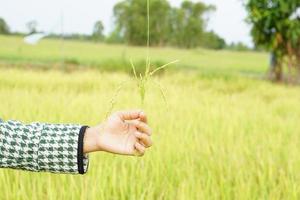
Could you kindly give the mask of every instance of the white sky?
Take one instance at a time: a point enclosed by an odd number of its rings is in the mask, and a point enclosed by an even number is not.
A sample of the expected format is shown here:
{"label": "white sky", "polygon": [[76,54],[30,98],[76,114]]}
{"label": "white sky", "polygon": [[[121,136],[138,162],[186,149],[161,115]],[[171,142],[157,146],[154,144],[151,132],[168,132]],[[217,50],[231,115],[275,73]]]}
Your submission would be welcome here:
{"label": "white sky", "polygon": [[[61,21],[63,21],[63,29],[65,33],[91,33],[94,23],[99,19],[103,21],[107,33],[111,30],[113,25],[112,16],[112,7],[121,0],[0,0],[0,17],[3,17],[7,22],[13,31],[26,31],[26,23],[31,20],[36,20],[38,23],[38,29],[40,30],[54,32],[61,32]],[[215,5],[217,7],[217,11],[210,16],[210,20],[208,25],[208,29],[213,30],[226,40],[228,42],[236,42],[241,41],[249,45],[252,44],[249,33],[250,27],[245,23],[246,11],[242,4],[241,0],[202,0],[202,2]],[[173,6],[178,6],[184,0],[169,0]],[[198,0],[192,0],[196,2]]]}

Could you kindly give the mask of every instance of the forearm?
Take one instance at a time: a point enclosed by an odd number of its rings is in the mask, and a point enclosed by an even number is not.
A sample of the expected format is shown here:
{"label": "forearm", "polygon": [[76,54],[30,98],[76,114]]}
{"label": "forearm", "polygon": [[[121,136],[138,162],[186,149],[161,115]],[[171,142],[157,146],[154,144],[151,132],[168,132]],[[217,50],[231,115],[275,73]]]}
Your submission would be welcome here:
{"label": "forearm", "polygon": [[[84,156],[83,149],[83,136],[80,142],[80,131],[83,126],[68,124],[58,124],[34,123],[26,125],[16,121],[8,121],[6,122],[0,122],[0,167],[14,168],[35,171],[47,171],[57,173],[83,173],[87,171],[88,160]],[[82,145],[82,148],[80,152],[80,144]]]}
{"label": "forearm", "polygon": [[147,119],[145,114],[139,110],[131,111],[120,111],[113,114],[109,117],[102,124],[90,128],[86,126],[67,124],[58,124],[34,123],[26,125],[16,121],[12,121],[4,122],[0,120],[0,167],[23,169],[33,171],[47,171],[57,173],[78,173],[82,174],[86,172],[88,167],[88,161],[87,154],[96,151],[103,151],[116,154],[125,155],[144,155],[146,149],[152,145],[150,128],[147,124]]}

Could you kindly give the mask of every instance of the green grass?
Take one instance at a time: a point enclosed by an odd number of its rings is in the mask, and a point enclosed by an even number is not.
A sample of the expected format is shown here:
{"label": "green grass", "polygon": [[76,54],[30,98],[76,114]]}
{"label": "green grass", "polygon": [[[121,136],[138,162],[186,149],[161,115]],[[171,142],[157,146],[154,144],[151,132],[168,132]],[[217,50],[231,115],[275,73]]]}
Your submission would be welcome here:
{"label": "green grass", "polygon": [[[36,46],[25,45],[21,37],[14,37],[0,36],[0,59],[11,64],[15,64],[27,62],[28,65],[35,65],[42,66],[46,64],[56,65],[64,61],[72,65],[81,65],[84,67],[90,67],[107,70],[117,70],[126,71],[131,70],[130,63],[131,58],[137,66],[142,66],[142,72],[146,63],[144,63],[147,53],[147,49],[143,47],[129,47],[121,45],[112,45],[71,41],[66,41],[62,43],[60,40],[53,40],[47,39],[43,40]],[[176,60],[180,60],[174,68],[197,69],[206,74],[216,73],[235,74],[245,74],[256,75],[266,71],[268,62],[268,55],[263,53],[247,52],[216,51],[201,49],[187,50],[183,50],[171,48],[150,48],[151,60],[157,66]],[[58,65],[58,68],[63,66]]]}
{"label": "green grass", "polygon": [[[181,66],[195,66],[198,71],[172,70],[153,79],[165,86],[168,103],[168,110],[161,99],[160,92],[153,86],[149,85],[144,107],[149,116],[150,124],[153,128],[154,145],[143,158],[123,157],[104,153],[92,154],[88,173],[84,176],[58,175],[46,173],[35,173],[5,169],[0,169],[0,199],[110,199],[114,200],[141,199],[251,199],[300,199],[300,158],[299,154],[300,138],[300,109],[299,104],[300,98],[299,87],[290,87],[244,76],[242,72],[263,74],[268,59],[265,54],[199,50],[181,50],[165,48],[167,49],[151,49],[152,58],[163,61],[181,59]],[[70,122],[93,125],[103,120],[111,99],[120,83],[133,78],[122,72],[104,72],[95,69],[75,70],[69,73],[59,70],[30,70],[9,67],[17,62],[24,68],[33,62],[48,62],[53,65],[60,60],[59,53],[54,53],[59,41],[46,40],[36,47],[21,45],[20,38],[1,37],[0,42],[5,41],[7,45],[0,45],[0,54],[3,66],[0,70],[0,114],[3,119],[17,119],[26,122],[40,121],[49,122]],[[120,57],[122,50],[126,49],[126,58],[143,59],[145,48],[103,45],[75,42],[68,42],[65,46],[68,55],[79,60],[84,66],[91,62],[99,62]],[[114,110],[134,108],[141,102],[137,86],[133,82],[120,90]],[[22,54],[18,54],[15,49],[18,44],[22,46]],[[85,50],[80,53],[80,48]]]}

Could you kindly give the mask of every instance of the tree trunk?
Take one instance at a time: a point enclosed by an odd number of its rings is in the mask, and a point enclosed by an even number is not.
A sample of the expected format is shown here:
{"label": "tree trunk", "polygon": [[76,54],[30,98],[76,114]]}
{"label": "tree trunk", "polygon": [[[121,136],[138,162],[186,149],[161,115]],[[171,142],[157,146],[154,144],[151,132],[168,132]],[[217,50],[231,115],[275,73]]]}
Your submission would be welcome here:
{"label": "tree trunk", "polygon": [[282,65],[278,63],[274,69],[275,79],[276,82],[278,82],[282,81]]}
{"label": "tree trunk", "polygon": [[296,79],[298,80],[296,80],[299,84],[300,82],[300,51],[298,56],[297,54],[296,61],[296,74],[297,72]]}
{"label": "tree trunk", "polygon": [[275,52],[272,52],[271,55],[270,62],[270,66],[269,71],[270,79],[273,81],[280,82],[282,79],[282,59],[280,58],[279,57]]}

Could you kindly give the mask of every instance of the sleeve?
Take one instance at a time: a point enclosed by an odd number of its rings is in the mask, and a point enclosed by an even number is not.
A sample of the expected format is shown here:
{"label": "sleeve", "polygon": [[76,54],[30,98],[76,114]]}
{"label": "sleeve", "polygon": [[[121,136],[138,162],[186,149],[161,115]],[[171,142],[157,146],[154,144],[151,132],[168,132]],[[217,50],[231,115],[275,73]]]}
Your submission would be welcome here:
{"label": "sleeve", "polygon": [[83,174],[87,172],[88,166],[88,157],[83,152],[83,140],[85,131],[88,126],[84,126],[69,124],[59,124],[37,123],[26,124],[16,121],[10,121],[4,122],[0,120],[0,167],[5,168],[21,169],[38,172],[44,171],[56,173],[60,173]]}

